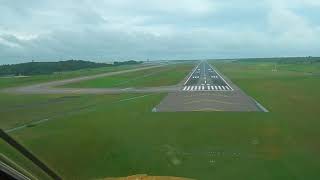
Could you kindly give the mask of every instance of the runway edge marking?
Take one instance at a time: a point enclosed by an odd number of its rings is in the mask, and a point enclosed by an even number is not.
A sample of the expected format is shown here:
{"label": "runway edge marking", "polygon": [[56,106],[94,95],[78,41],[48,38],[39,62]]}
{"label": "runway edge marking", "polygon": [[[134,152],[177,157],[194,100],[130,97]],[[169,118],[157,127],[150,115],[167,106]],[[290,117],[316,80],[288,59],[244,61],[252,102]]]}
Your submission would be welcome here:
{"label": "runway edge marking", "polygon": [[230,83],[227,83],[225,79],[215,70],[217,69],[215,69],[210,65],[212,64],[210,64],[207,62],[206,62],[216,73],[231,89],[231,91],[235,91],[234,90],[229,84]]}
{"label": "runway edge marking", "polygon": [[197,69],[198,69],[199,65],[203,62],[201,61],[192,72],[189,77],[185,82],[184,85],[186,85],[189,80]]}

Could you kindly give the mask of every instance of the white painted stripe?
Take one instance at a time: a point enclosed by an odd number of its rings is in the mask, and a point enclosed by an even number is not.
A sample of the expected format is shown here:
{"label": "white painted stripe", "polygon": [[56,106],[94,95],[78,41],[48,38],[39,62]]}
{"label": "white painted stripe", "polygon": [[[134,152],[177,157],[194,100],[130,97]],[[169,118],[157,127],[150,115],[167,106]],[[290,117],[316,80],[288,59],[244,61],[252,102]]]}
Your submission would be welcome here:
{"label": "white painted stripe", "polygon": [[187,88],[187,87],[186,85],[183,89],[184,92]]}
{"label": "white painted stripe", "polygon": [[211,85],[211,89],[214,90],[215,90],[213,85],[212,87]]}
{"label": "white painted stripe", "polygon": [[189,91],[191,87],[192,86],[188,86],[187,89],[187,91]]}
{"label": "white painted stripe", "polygon": [[224,86],[221,86],[222,89],[225,90]]}
{"label": "white painted stripe", "polygon": [[201,90],[201,86],[198,86],[198,90]]}
{"label": "white painted stripe", "polygon": [[204,88],[206,87],[202,86],[202,90],[206,89]]}
{"label": "white painted stripe", "polygon": [[208,87],[207,85],[207,90],[211,90],[209,85]]}
{"label": "white painted stripe", "polygon": [[221,87],[219,86],[218,85],[218,89],[221,90]]}
{"label": "white painted stripe", "polygon": [[[223,79],[221,75],[216,71],[214,70],[215,73],[228,85],[233,92],[233,88],[227,83],[225,79]],[[208,63],[207,64],[211,67],[209,68],[215,69]]]}
{"label": "white painted stripe", "polygon": [[189,77],[184,84],[185,86],[189,80],[193,75],[195,71],[196,71],[198,67],[202,62],[201,61],[190,75]]}
{"label": "white painted stripe", "polygon": [[195,90],[194,89],[194,86],[191,86],[191,91]]}
{"label": "white painted stripe", "polygon": [[224,87],[228,90],[230,90],[228,86],[226,86]]}

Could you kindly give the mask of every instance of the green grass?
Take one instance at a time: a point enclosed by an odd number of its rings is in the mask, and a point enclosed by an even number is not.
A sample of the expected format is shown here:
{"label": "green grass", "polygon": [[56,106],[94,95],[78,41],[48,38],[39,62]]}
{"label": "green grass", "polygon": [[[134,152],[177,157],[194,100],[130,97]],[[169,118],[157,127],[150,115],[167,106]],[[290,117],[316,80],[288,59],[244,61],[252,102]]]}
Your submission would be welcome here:
{"label": "green grass", "polygon": [[65,85],[64,87],[91,88],[97,88],[120,87],[152,87],[161,86],[174,85],[178,83],[185,78],[194,66],[194,64],[176,64],[174,65],[170,65],[153,69],[149,69],[147,70],[128,73],[117,75],[99,78],[91,80],[79,82],[72,84]]}
{"label": "green grass", "polygon": [[[58,113],[65,108],[75,107],[75,113],[67,113],[62,116],[57,116],[50,121],[10,133],[40,157],[66,179],[90,179],[138,174],[181,176],[199,179],[289,179],[318,179],[320,175],[319,171],[320,131],[319,112],[317,108],[320,97],[319,76],[313,76],[304,72],[311,67],[294,67],[299,71],[293,71],[285,66],[279,67],[279,71],[272,73],[270,68],[272,64],[263,62],[255,63],[234,63],[216,62],[215,65],[245,91],[269,109],[270,113],[224,112],[151,113],[151,109],[161,101],[165,94],[152,94],[145,96],[138,94],[106,95],[89,95],[76,98],[66,98],[68,100],[57,105],[53,104],[39,111],[53,111]],[[58,95],[31,97],[24,94],[12,101],[9,96],[6,101],[0,101],[2,107],[6,107],[6,116],[15,119],[13,114],[23,112],[28,105],[46,102],[50,99],[62,98]],[[25,117],[32,116],[38,117],[36,105],[23,114]],[[19,107],[20,103],[26,106],[19,110],[10,111],[10,108]],[[81,104],[85,107],[77,109]],[[87,107],[86,104],[96,104]],[[6,120],[0,122],[6,125]],[[316,68],[313,72],[320,71]]]}
{"label": "green grass", "polygon": [[29,85],[37,83],[59,80],[77,77],[89,75],[93,75],[108,72],[122,70],[138,67],[138,65],[128,65],[124,66],[109,67],[97,68],[87,69],[81,70],[64,72],[47,75],[38,75],[26,77],[19,77],[21,78],[13,77],[1,77],[0,80],[0,89],[11,87],[21,86],[25,85]]}
{"label": "green grass", "polygon": [[86,95],[81,96],[71,95],[22,95],[0,94],[1,103],[0,104],[0,109],[1,117],[0,121],[2,129],[9,129],[27,124],[28,124],[46,119],[54,119],[71,114],[75,114],[84,109],[86,110],[97,106],[101,103],[105,103],[114,100],[119,97],[128,97],[125,95],[102,95],[98,96]]}
{"label": "green grass", "polygon": [[241,87],[249,95],[254,97],[270,110],[276,112],[302,112],[300,113],[309,112],[316,112],[318,104],[320,84],[320,76],[316,74],[320,73],[320,63],[310,65],[302,64],[289,64],[277,65],[277,71],[273,73],[274,64],[266,62],[254,63],[245,63],[241,62],[233,63],[218,62],[213,64],[220,70],[223,71],[226,76],[232,78],[232,81]]}

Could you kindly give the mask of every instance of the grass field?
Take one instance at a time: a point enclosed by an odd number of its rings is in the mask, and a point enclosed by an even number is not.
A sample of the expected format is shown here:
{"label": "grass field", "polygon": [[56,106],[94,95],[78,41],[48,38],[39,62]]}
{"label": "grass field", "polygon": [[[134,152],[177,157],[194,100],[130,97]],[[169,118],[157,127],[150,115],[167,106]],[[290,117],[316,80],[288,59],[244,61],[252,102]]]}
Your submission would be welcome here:
{"label": "grass field", "polygon": [[233,63],[221,61],[213,64],[220,70],[223,71],[226,76],[231,78],[233,82],[237,84],[248,94],[254,97],[270,110],[276,112],[318,112],[318,105],[320,84],[320,63],[310,64],[278,64],[276,72],[272,71],[274,68],[274,63],[266,62],[255,63],[253,62],[248,63],[246,62],[236,62]]}
{"label": "grass field", "polygon": [[[199,179],[266,179],[317,179],[320,175],[319,171],[320,165],[320,145],[319,141],[320,133],[320,126],[318,104],[320,97],[320,78],[317,74],[320,70],[318,65],[278,65],[278,72],[271,72],[273,64],[268,62],[251,63],[243,62],[230,62],[221,61],[212,63],[235,83],[269,109],[270,113],[191,112],[163,113],[152,113],[151,109],[161,101],[165,94],[153,94],[91,95],[71,96],[55,95],[45,96],[27,95],[13,96],[1,95],[0,107],[2,116],[1,127],[9,128],[43,118],[52,117],[47,122],[24,128],[10,133],[47,163],[51,167],[66,179],[90,179],[138,174],[181,176]],[[14,155],[10,152],[6,152],[8,157]]]}
{"label": "grass field", "polygon": [[195,65],[196,64],[190,63],[188,64],[174,64],[154,69],[147,70],[128,73],[117,75],[99,78],[91,80],[74,83],[65,85],[64,87],[91,88],[98,88],[121,87],[154,87],[159,86],[174,85],[178,83],[183,80],[183,78],[187,76]]}
{"label": "grass field", "polygon": [[0,77],[0,89],[11,87],[21,86],[50,81],[60,80],[65,79],[83,76],[92,75],[108,72],[123,70],[129,69],[141,66],[142,65],[126,65],[124,66],[107,67],[99,68],[94,68],[81,70],[64,72],[46,75],[38,75],[26,77]]}

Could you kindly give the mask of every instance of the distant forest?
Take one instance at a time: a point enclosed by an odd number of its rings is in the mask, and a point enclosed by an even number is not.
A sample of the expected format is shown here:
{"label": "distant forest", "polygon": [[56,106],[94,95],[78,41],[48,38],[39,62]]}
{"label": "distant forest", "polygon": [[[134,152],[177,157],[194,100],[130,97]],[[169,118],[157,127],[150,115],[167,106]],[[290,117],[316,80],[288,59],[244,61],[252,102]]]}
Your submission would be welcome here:
{"label": "distant forest", "polygon": [[101,63],[97,63],[88,61],[78,60],[66,60],[68,61],[50,62],[31,62],[18,64],[6,65],[1,65],[0,68],[0,76],[22,75],[25,76],[36,75],[47,74],[51,74],[55,72],[71,71],[89,68],[110,67],[113,66],[130,65],[139,64],[143,63],[140,61],[133,61],[133,60],[121,62],[114,62],[113,64]]}

